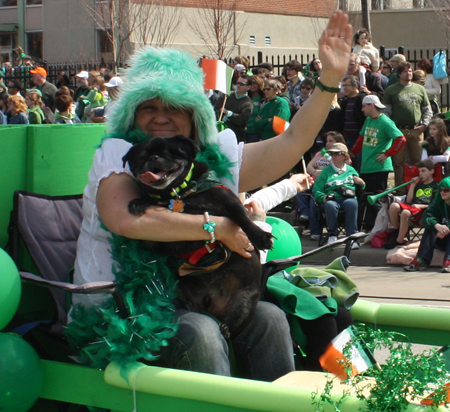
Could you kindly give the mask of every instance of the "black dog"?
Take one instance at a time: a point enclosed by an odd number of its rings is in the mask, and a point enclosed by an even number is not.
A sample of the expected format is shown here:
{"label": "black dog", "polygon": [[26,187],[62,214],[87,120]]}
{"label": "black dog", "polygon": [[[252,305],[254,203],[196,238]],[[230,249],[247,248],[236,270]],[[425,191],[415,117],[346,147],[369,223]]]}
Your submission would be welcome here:
{"label": "black dog", "polygon": [[[199,148],[195,142],[182,136],[164,138],[154,138],[133,146],[123,158],[124,165],[128,163],[143,193],[142,197],[132,200],[129,204],[129,211],[133,214],[143,214],[150,205],[163,204],[176,211],[182,211],[189,214],[203,214],[207,211],[210,215],[225,216],[231,219],[242,228],[254,246],[260,249],[268,249],[272,247],[272,235],[262,230],[252,222],[246,210],[237,197],[220,183],[205,163],[194,160]],[[208,312],[219,319],[222,333],[227,337],[238,332],[249,322],[260,297],[261,277],[261,268],[258,252],[253,252],[251,258],[245,258],[228,250],[218,243],[205,246],[205,241],[180,241],[178,242],[147,242],[151,248],[170,256],[185,257],[191,256],[193,252],[203,251],[204,255],[198,264],[192,264],[191,260],[180,268],[181,275],[186,267],[197,273],[193,276],[180,276],[179,286],[186,300],[186,307],[190,310],[201,313]],[[224,262],[217,268],[216,258],[212,255],[218,255],[217,260]],[[208,270],[201,270],[202,261]],[[208,249],[216,247],[210,254]]]}

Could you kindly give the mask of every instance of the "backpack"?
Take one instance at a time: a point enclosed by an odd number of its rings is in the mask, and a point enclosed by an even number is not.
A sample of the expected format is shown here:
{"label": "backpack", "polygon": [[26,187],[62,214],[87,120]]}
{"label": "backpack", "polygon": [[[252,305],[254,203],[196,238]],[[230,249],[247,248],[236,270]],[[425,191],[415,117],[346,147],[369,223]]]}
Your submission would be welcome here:
{"label": "backpack", "polygon": [[446,62],[446,56],[445,52],[441,51],[440,52],[436,54],[433,58],[433,74],[436,79],[439,79],[447,77]]}

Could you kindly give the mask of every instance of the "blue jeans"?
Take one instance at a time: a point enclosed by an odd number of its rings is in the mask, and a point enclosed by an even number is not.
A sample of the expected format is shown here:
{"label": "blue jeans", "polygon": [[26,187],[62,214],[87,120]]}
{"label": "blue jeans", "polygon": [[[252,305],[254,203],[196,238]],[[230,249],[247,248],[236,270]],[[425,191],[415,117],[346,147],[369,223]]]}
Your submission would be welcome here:
{"label": "blue jeans", "polygon": [[309,189],[297,194],[297,200],[299,207],[300,216],[309,216],[309,226],[311,235],[320,235],[322,232],[322,228],[320,224],[319,215],[316,204],[312,198],[312,196],[305,194],[308,193],[312,194],[312,189]]}
{"label": "blue jeans", "polygon": [[433,229],[426,229],[422,237],[417,256],[424,260],[427,264],[431,263],[435,247],[441,250],[445,251],[445,256],[444,260],[450,259],[450,236],[447,236],[442,239],[436,238],[437,231]]}
{"label": "blue jeans", "polygon": [[329,234],[332,235],[337,236],[338,218],[338,213],[342,208],[345,212],[345,221],[346,235],[348,236],[353,234],[357,232],[358,203],[357,198],[346,198],[344,199],[340,199],[328,201],[324,204],[325,215]]}
{"label": "blue jeans", "polygon": [[[284,312],[276,306],[270,303],[259,301],[253,320],[237,336],[232,339],[232,344],[236,360],[250,377],[257,380],[272,381],[290,372],[295,370],[293,352],[293,347],[288,323]],[[231,376],[231,367],[229,357],[229,346],[219,329],[217,322],[209,316],[180,309],[176,311],[180,318],[179,329],[176,337],[171,340],[168,347],[162,348],[161,355],[163,366],[192,371],[208,373],[226,376]]]}

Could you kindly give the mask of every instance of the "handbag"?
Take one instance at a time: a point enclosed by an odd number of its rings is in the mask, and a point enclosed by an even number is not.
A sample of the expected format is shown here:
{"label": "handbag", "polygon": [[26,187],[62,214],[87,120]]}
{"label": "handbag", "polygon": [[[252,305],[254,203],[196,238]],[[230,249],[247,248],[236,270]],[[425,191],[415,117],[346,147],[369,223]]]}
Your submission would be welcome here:
{"label": "handbag", "polygon": [[345,187],[341,187],[337,189],[337,192],[344,198],[354,198],[356,195],[356,191],[352,189]]}
{"label": "handbag", "polygon": [[436,79],[440,79],[448,77],[447,72],[446,56],[445,52],[441,51],[440,52],[436,54],[433,58],[433,74]]}

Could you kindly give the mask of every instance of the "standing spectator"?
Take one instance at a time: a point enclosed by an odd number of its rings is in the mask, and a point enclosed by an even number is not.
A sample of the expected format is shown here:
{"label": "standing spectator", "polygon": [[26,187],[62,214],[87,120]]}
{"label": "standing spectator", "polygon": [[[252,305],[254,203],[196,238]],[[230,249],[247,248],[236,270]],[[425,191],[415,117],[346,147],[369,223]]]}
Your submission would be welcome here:
{"label": "standing spectator", "polygon": [[263,90],[264,86],[264,82],[258,75],[253,75],[251,79],[251,85],[250,89],[248,93],[251,99],[253,104],[253,108],[252,113],[247,123],[246,138],[246,142],[249,143],[256,142],[261,140],[261,133],[257,132],[255,125],[256,118],[259,113],[265,98]]}
{"label": "standing spectator", "polygon": [[255,127],[257,131],[261,133],[262,141],[273,137],[277,135],[273,128],[273,117],[277,116],[287,121],[287,123],[290,119],[290,111],[289,106],[286,100],[278,96],[280,89],[280,84],[275,80],[268,80],[265,84],[263,91],[264,91],[267,102],[265,103],[255,121]]}
{"label": "standing spectator", "polygon": [[41,96],[38,90],[31,90],[26,94],[25,101],[29,110],[28,109],[29,124],[43,124],[45,119],[45,115],[43,111],[43,107],[44,105],[41,99]]}
{"label": "standing spectator", "polygon": [[7,86],[4,84],[3,79],[5,76],[4,72],[3,71],[1,67],[0,70],[0,92],[5,91],[7,91]]}
{"label": "standing spectator", "polygon": [[296,60],[292,60],[285,64],[285,69],[286,77],[288,81],[288,88],[290,99],[291,115],[295,114],[296,110],[293,110],[293,106],[295,105],[295,99],[301,95],[301,81],[303,80],[303,76],[301,74],[302,69],[302,65]]}
{"label": "standing spectator", "polygon": [[404,55],[400,54],[395,54],[389,61],[392,67],[392,69],[391,73],[389,77],[389,86],[393,85],[399,81],[399,79],[397,71],[398,67],[401,62],[406,62],[406,59]]}
{"label": "standing spectator", "polygon": [[[425,86],[426,78],[426,73],[422,70],[415,70],[413,73],[412,82],[413,82],[420,85]],[[431,102],[430,103],[431,105]]]}
{"label": "standing spectator", "polygon": [[[236,85],[236,90],[227,97],[222,119],[229,129],[230,128],[235,134],[239,143],[245,141],[245,134],[247,122],[251,115],[253,110],[253,102],[248,96],[248,92],[251,86],[251,78],[244,74],[238,78]],[[217,102],[216,109],[220,110],[223,104],[223,99]]]}
{"label": "standing spectator", "polygon": [[57,124],[71,124],[80,123],[79,118],[71,112],[71,108],[73,101],[69,94],[62,94],[57,96],[55,100],[55,107],[57,110],[54,123]]}
{"label": "standing spectator", "polygon": [[377,71],[373,71],[374,74],[380,78],[382,88],[384,90],[388,87],[389,79],[383,72],[384,63],[383,62],[381,58],[380,60],[379,68]]}
{"label": "standing spectator", "polygon": [[426,73],[426,78],[424,86],[427,92],[433,112],[433,114],[439,113],[439,101],[441,93],[441,84],[448,84],[448,76],[441,79],[436,79],[433,74],[433,62],[426,58],[422,58],[417,64],[418,68]]}
{"label": "standing spectator", "polygon": [[101,73],[98,71],[93,70],[88,72],[89,73],[88,80],[88,84],[91,88],[93,84],[95,80],[95,79],[97,76],[101,76]]}
{"label": "standing spectator", "polygon": [[108,83],[105,83],[105,86],[108,87],[108,91],[110,99],[104,108],[102,116],[97,116],[102,109],[95,110],[91,115],[91,121],[94,123],[103,123],[107,120],[108,113],[115,104],[119,96],[119,92],[120,88],[123,84],[123,80],[119,77],[112,77]]}
{"label": "standing spectator", "polygon": [[297,109],[299,109],[306,101],[311,95],[314,89],[315,85],[314,81],[313,80],[309,78],[305,78],[301,83],[301,94],[294,99],[294,103]]}
{"label": "standing spectator", "polygon": [[25,99],[21,96],[9,96],[8,103],[8,124],[29,124],[28,113],[26,104]]}
{"label": "standing spectator", "polygon": [[310,62],[305,69],[306,71],[305,77],[310,77],[314,79],[316,79],[319,77],[322,70],[322,64],[319,58],[314,58]]}
{"label": "standing spectator", "polygon": [[359,133],[365,121],[365,116],[362,110],[362,102],[367,93],[359,91],[359,81],[357,77],[352,75],[347,75],[342,81],[341,86],[344,91],[344,98],[339,102],[343,113],[344,120],[343,135],[345,139],[347,147],[351,150],[359,137]]}
{"label": "standing spectator", "polygon": [[379,54],[378,49],[375,48],[371,42],[371,37],[369,31],[364,28],[355,33],[354,37],[354,41],[355,45],[352,51],[362,56],[367,56],[370,61],[371,70],[374,72],[378,71],[379,65]]}
{"label": "standing spectator", "polygon": [[19,79],[12,79],[7,82],[8,94],[11,96],[22,96],[23,91],[21,83]]}
{"label": "standing spectator", "polygon": [[[381,81],[379,77],[378,77],[365,67],[361,63],[361,56],[356,53],[351,53],[347,72],[345,77],[351,75],[358,77],[359,83],[359,90],[368,93],[372,92],[377,94],[381,98],[383,94],[383,89],[381,85]],[[341,88],[341,92],[344,92],[343,88]]]}
{"label": "standing spectator", "polygon": [[0,125],[6,125],[7,123],[6,110],[7,112],[6,104],[4,103],[4,99],[7,99],[8,96],[6,92],[0,90]]}
{"label": "standing spectator", "polygon": [[99,75],[94,80],[92,84],[92,89],[86,97],[86,99],[88,102],[87,106],[86,106],[84,114],[88,117],[88,122],[90,122],[90,117],[92,113],[92,110],[99,108],[103,108],[109,100],[109,96],[107,88],[103,77]]}
{"label": "standing spectator", "polygon": [[56,85],[57,89],[61,88],[63,86],[68,86],[66,87],[70,88],[71,84],[69,75],[64,71],[60,71],[57,76],[57,81]]}
{"label": "standing spectator", "polygon": [[389,84],[389,79],[393,70],[393,68],[392,64],[388,61],[384,61],[380,66],[381,68],[381,72],[384,76],[388,78],[388,84],[384,85],[383,86],[383,81],[382,84],[384,89],[386,89]]}
{"label": "standing spectator", "polygon": [[77,87],[74,93],[73,99],[76,105],[76,115],[83,121],[84,111],[86,104],[84,101],[86,97],[89,93],[91,89],[90,88],[88,82],[89,76],[89,72],[85,71],[81,71],[75,75],[78,88]]}
{"label": "standing spectator", "polygon": [[[424,133],[432,115],[432,113],[427,94],[423,86],[416,84],[412,82],[412,65],[407,62],[401,62],[397,69],[399,82],[387,88],[384,94],[383,103],[386,107],[384,111],[395,123],[407,140],[405,147],[398,153],[394,157],[395,187],[404,183],[404,168],[407,153],[409,154],[409,164],[417,164],[421,160],[422,150],[420,143],[423,139]],[[402,194],[406,194],[406,187],[398,189],[398,193]]]}
{"label": "standing spectator", "polygon": [[42,100],[45,106],[53,112],[54,110],[54,102],[55,96],[57,89],[54,85],[46,80],[47,75],[47,71],[42,67],[37,67],[29,72],[33,75],[32,79],[36,89],[40,91],[42,95]]}

